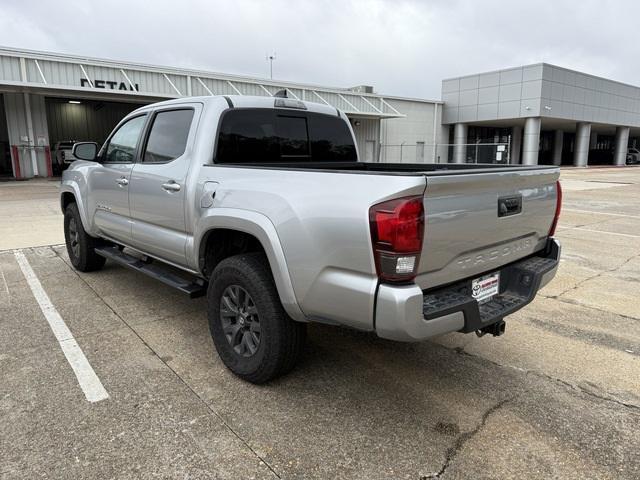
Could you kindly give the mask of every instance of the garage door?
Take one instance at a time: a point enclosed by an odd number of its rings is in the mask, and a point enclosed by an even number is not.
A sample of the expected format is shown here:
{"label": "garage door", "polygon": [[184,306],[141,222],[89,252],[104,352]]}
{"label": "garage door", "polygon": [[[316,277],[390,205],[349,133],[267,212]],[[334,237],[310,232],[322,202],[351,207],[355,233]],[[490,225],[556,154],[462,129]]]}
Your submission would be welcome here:
{"label": "garage door", "polygon": [[58,142],[65,141],[94,141],[101,144],[119,121],[127,114],[142,105],[130,103],[107,102],[91,100],[80,100],[56,98],[46,98],[47,119],[51,148]]}

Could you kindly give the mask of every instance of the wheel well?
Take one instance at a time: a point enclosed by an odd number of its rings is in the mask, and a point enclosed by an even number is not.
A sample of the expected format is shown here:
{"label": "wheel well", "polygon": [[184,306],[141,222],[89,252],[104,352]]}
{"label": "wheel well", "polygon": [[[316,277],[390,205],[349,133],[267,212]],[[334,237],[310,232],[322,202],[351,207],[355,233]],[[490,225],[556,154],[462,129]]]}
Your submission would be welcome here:
{"label": "wheel well", "polygon": [[76,200],[73,194],[69,192],[65,192],[62,194],[61,201],[61,205],[63,213],[66,209],[68,205],[72,203],[76,203]]}
{"label": "wheel well", "polygon": [[255,236],[241,231],[226,229],[215,229],[207,232],[201,243],[199,259],[200,269],[207,279],[209,277],[219,262],[227,258],[241,253],[258,252],[265,253],[263,246]]}

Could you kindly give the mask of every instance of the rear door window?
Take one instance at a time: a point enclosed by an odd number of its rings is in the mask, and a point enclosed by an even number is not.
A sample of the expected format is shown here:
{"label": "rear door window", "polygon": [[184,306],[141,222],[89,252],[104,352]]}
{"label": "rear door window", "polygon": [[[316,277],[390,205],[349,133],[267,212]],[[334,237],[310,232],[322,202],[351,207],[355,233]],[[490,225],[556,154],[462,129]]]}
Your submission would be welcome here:
{"label": "rear door window", "polygon": [[182,109],[178,110],[160,111],[155,116],[149,134],[143,158],[143,163],[164,163],[169,162],[181,156],[184,152],[186,148],[189,133],[194,113],[194,109]]}
{"label": "rear door window", "polygon": [[320,162],[345,161],[357,161],[356,149],[348,125],[340,117],[309,112],[303,112],[273,109],[236,109],[227,111],[223,116],[217,143],[216,163],[283,163],[316,161]]}
{"label": "rear door window", "polygon": [[249,109],[245,110],[230,110],[223,117],[219,135],[216,161],[221,163],[280,162],[280,154],[279,143],[275,128],[275,119],[272,110],[264,109]]}

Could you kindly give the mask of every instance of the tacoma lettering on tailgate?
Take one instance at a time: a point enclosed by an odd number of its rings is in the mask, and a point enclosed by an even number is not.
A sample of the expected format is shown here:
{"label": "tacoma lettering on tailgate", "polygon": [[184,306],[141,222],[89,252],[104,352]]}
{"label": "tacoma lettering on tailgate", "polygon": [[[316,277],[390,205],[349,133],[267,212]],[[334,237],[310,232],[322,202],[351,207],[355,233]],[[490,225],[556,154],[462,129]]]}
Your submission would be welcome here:
{"label": "tacoma lettering on tailgate", "polygon": [[532,240],[528,238],[522,240],[498,247],[494,248],[466,257],[459,259],[456,263],[461,269],[465,269],[477,266],[485,263],[494,261],[500,258],[508,257],[516,254],[526,249],[530,249],[532,245]]}

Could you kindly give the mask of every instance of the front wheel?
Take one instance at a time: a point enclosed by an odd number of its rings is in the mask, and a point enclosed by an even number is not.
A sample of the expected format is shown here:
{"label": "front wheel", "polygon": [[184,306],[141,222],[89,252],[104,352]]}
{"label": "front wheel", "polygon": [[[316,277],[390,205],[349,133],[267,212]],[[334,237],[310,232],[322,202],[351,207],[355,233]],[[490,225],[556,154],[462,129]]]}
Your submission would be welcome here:
{"label": "front wheel", "polygon": [[267,260],[263,254],[251,253],[234,256],[221,261],[212,274],[207,294],[209,326],[216,349],[225,366],[242,379],[254,383],[263,383],[288,372],[294,367],[302,353],[306,337],[306,324],[294,321],[286,313],[281,304]]}
{"label": "front wheel", "polygon": [[67,252],[70,260],[74,268],[79,271],[86,272],[98,270],[104,266],[106,259],[95,252],[95,247],[99,245],[100,240],[89,235],[84,229],[76,203],[71,203],[65,208],[64,219],[64,229]]}

